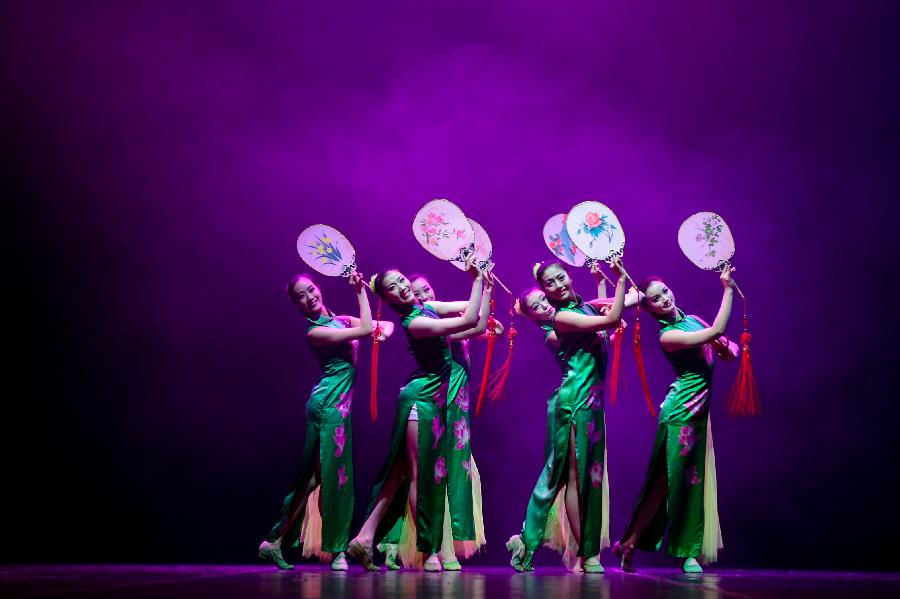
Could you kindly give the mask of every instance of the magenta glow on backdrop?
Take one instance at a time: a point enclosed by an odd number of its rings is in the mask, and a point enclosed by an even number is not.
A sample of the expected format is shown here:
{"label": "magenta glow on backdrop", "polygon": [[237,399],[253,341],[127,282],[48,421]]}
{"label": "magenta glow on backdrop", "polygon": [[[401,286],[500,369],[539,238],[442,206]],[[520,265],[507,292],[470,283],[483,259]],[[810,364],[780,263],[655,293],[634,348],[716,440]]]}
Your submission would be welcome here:
{"label": "magenta glow on backdrop", "polygon": [[[283,291],[289,277],[306,269],[293,248],[300,230],[316,222],[330,223],[352,239],[364,275],[389,266],[429,274],[440,299],[464,296],[468,276],[419,248],[409,229],[414,214],[428,199],[450,198],[490,233],[498,272],[515,291],[531,284],[531,264],[550,255],[540,234],[546,219],[586,199],[611,206],[629,234],[625,262],[632,276],[662,275],[683,308],[711,320],[721,297],[716,275],[698,270],[677,249],[677,227],[691,213],[714,210],[730,224],[739,250],[738,278],[750,301],[755,369],[764,407],[761,418],[727,419],[721,406],[737,366],[718,365],[713,402],[725,567],[897,568],[896,458],[898,454],[894,320],[898,141],[897,8],[889,2],[498,3],[182,3],[28,2],[3,5],[3,177],[15,210],[4,286],[17,307],[6,315],[13,328],[11,435],[4,435],[4,530],[1,559],[8,561],[249,561],[294,474],[302,450],[303,406],[317,369],[302,339],[303,323]],[[503,563],[505,538],[519,530],[529,494],[540,471],[546,400],[560,376],[535,327],[522,321],[506,400],[489,405],[473,424],[473,446],[483,478],[488,544],[480,563]],[[654,432],[630,354],[623,357],[618,403],[607,411],[612,534],[621,535],[643,477]],[[394,397],[413,365],[400,334],[381,347],[379,422],[363,417],[369,355],[360,361],[354,436],[358,527],[387,441]],[[642,327],[651,390],[659,403],[672,377],[648,318]],[[322,279],[325,302],[337,311],[353,311],[354,300],[343,279]],[[590,294],[591,279],[583,269],[574,274],[578,291]],[[642,563],[671,564],[664,556],[641,556]],[[473,348],[477,373],[484,349]],[[537,563],[557,563],[547,551]]]}

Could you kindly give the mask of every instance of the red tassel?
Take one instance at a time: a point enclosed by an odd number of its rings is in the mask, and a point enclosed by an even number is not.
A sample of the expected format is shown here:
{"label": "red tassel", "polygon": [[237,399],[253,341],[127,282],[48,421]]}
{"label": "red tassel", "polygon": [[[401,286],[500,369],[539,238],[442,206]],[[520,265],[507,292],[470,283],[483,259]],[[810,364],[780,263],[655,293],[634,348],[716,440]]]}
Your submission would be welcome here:
{"label": "red tassel", "polygon": [[379,324],[376,324],[373,334],[373,343],[371,364],[370,387],[370,413],[372,421],[376,421],[378,413],[377,396],[378,363],[380,342],[378,338],[381,332],[380,327],[380,323],[382,313],[382,304],[380,298],[376,316],[376,320]]}
{"label": "red tassel", "polygon": [[745,299],[744,304],[744,330],[740,338],[741,350],[741,359],[737,378],[730,390],[726,400],[726,409],[729,414],[740,416],[757,416],[760,412],[760,402],[756,383],[752,368],[750,345],[751,336],[749,332],[749,322]]}
{"label": "red tassel", "polygon": [[613,357],[609,379],[609,400],[611,405],[615,404],[617,398],[618,384],[618,379],[620,364],[622,341],[624,334],[624,326],[620,323],[616,329],[614,334],[615,338],[613,342]]}
{"label": "red tassel", "polygon": [[636,363],[638,370],[641,383],[645,398],[646,404],[651,415],[656,418],[656,413],[652,402],[643,359],[640,343],[640,305],[636,309],[636,313],[634,325],[634,330],[633,345]]}
{"label": "red tassel", "polygon": [[508,332],[508,353],[506,359],[501,367],[491,375],[489,383],[490,388],[488,396],[491,401],[496,401],[502,398],[505,391],[506,384],[511,370],[511,365],[513,353],[514,339],[517,333],[512,317],[512,309],[511,316]]}
{"label": "red tassel", "polygon": [[491,303],[491,312],[488,322],[488,335],[485,361],[479,393],[476,406],[475,415],[478,416],[482,408],[483,402],[486,392],[489,376],[488,376],[495,348],[497,336],[495,332],[495,320],[493,315],[494,301],[492,298]]}

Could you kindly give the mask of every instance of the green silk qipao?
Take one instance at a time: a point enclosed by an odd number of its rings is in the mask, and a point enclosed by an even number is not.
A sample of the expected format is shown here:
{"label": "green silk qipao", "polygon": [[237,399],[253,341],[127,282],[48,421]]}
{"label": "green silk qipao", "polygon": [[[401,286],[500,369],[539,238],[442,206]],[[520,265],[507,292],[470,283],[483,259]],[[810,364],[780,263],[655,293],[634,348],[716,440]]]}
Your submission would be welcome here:
{"label": "green silk qipao", "polygon": [[[448,473],[446,455],[447,435],[447,400],[451,379],[452,361],[449,346],[445,337],[414,338],[408,330],[412,320],[419,317],[441,318],[428,306],[417,306],[401,320],[418,367],[411,375],[399,395],[387,458],[379,473],[367,514],[371,513],[381,489],[387,480],[401,451],[405,451],[406,430],[411,408],[416,405],[418,417],[418,470],[416,532],[416,549],[426,555],[437,553],[441,546]],[[383,544],[406,513],[411,478],[407,477],[393,498],[385,516],[379,524],[375,534],[375,545]]]}
{"label": "green silk qipao", "polygon": [[[335,344],[309,345],[321,368],[321,375],[306,404],[306,434],[300,469],[288,494],[283,501],[280,517],[269,533],[268,540],[273,541],[282,536],[283,547],[296,546],[299,542],[307,498],[317,485],[315,478],[316,457],[321,464],[322,524],[321,551],[333,553],[346,551],[354,503],[351,420],[352,387],[355,379],[358,341],[354,340]],[[311,320],[306,333],[317,327],[348,328],[345,322],[331,315]]]}
{"label": "green silk qipao", "polygon": [[[645,481],[635,511],[650,488],[657,468],[665,468],[667,481],[667,496],[636,544],[636,548],[655,551],[660,548],[667,523],[669,528],[667,554],[681,558],[705,556],[705,563],[714,561],[718,550],[722,545],[717,512],[714,454],[709,423],[709,413],[714,352],[708,343],[702,346],[663,353],[674,368],[676,379],[670,386],[661,408],[653,450]],[[679,313],[675,321],[660,320],[661,328],[660,335],[671,330],[691,332],[707,328],[695,317]]]}
{"label": "green silk qipao", "polygon": [[[570,431],[574,428],[576,463],[579,488],[581,542],[577,557],[595,556],[608,542],[608,519],[605,460],[605,424],[603,404],[603,389],[607,360],[606,348],[608,337],[605,333],[564,333],[556,330],[559,347],[557,359],[561,366],[563,377],[552,413],[552,425],[548,425],[548,436],[551,440],[546,463],[529,501],[522,537],[528,551],[534,551],[544,539],[549,515],[559,489],[564,480],[569,450]],[[591,316],[600,315],[599,310],[579,298],[563,307],[558,311],[572,311]],[[548,416],[552,408],[548,403]]]}

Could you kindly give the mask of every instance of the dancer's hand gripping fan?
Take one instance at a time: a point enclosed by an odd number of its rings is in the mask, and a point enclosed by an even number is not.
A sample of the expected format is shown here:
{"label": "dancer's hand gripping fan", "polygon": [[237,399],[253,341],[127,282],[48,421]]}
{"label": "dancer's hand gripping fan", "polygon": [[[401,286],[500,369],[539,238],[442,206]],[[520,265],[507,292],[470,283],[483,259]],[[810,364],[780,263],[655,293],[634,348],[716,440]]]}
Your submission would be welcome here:
{"label": "dancer's hand gripping fan", "polygon": [[[316,271],[327,276],[350,277],[356,270],[356,254],[352,244],[340,231],[328,225],[318,224],[303,229],[297,240],[297,251],[303,261]],[[370,413],[373,420],[377,419],[377,401],[376,397],[379,338],[381,334],[380,326],[376,325],[373,335],[372,364],[372,387],[370,395]],[[376,322],[381,320],[381,303],[376,313]]]}
{"label": "dancer's hand gripping fan", "polygon": [[[735,242],[730,229],[722,217],[712,212],[698,212],[685,220],[679,228],[678,237],[679,246],[687,258],[701,269],[719,271],[732,266],[731,262],[735,252]],[[743,330],[740,341],[741,351],[741,360],[737,379],[730,390],[726,402],[726,408],[729,413],[742,416],[754,416],[760,411],[759,398],[751,361],[749,344],[750,340],[747,299],[733,280],[732,285],[742,300],[743,306]]]}
{"label": "dancer's hand gripping fan", "polygon": [[[582,251],[587,258],[586,265],[590,266],[602,261],[608,264],[623,256],[625,244],[625,236],[623,227],[614,212],[607,206],[599,202],[587,201],[578,204],[571,209],[565,221],[566,231],[576,247]],[[646,404],[651,415],[655,416],[655,412],[649,391],[640,343],[640,307],[637,306],[634,327],[633,347]],[[610,380],[610,404],[615,403],[617,392],[622,340],[624,335],[624,329],[621,325],[616,329]],[[634,282],[627,273],[623,273],[634,287]]]}

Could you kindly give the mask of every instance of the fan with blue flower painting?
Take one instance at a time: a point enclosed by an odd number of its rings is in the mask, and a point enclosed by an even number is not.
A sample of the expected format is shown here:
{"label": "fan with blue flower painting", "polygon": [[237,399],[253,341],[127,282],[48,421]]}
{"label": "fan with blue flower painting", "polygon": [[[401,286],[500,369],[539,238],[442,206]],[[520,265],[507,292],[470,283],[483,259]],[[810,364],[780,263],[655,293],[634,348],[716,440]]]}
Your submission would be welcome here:
{"label": "fan with blue flower painting", "polygon": [[336,276],[349,277],[356,269],[355,250],[347,238],[336,229],[328,225],[318,224],[307,227],[301,232],[297,240],[297,251],[303,261],[316,271],[327,276]]}

